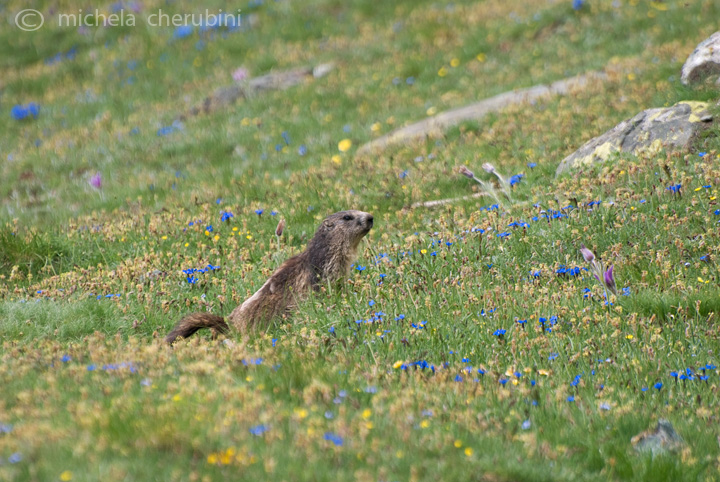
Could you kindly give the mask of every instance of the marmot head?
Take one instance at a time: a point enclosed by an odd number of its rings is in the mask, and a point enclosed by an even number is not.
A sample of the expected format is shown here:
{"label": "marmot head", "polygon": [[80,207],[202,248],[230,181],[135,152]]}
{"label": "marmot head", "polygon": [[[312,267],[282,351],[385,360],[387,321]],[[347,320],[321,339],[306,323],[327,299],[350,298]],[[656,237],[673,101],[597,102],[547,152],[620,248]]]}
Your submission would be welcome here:
{"label": "marmot head", "polygon": [[310,242],[305,252],[313,274],[311,284],[315,286],[320,280],[331,281],[336,280],[348,275],[350,268],[356,257],[358,246],[361,240],[371,229],[373,225],[373,216],[365,212],[353,210],[336,212],[324,219]]}
{"label": "marmot head", "polygon": [[355,210],[348,210],[335,213],[325,218],[318,230],[316,235],[321,235],[327,239],[337,239],[338,242],[342,241],[349,244],[353,248],[357,246],[362,238],[373,228],[373,215],[369,213]]}

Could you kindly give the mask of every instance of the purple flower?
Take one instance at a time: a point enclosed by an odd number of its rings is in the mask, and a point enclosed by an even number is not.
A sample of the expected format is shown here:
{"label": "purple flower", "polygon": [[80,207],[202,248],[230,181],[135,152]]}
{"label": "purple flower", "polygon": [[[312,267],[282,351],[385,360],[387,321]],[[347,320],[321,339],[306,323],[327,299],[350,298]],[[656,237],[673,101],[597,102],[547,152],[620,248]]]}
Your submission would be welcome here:
{"label": "purple flower", "polygon": [[605,285],[613,294],[617,295],[616,285],[613,273],[614,265],[611,265],[609,269],[604,273],[604,281]]}
{"label": "purple flower", "polygon": [[590,263],[595,260],[595,256],[593,252],[587,248],[586,248],[584,244],[581,244],[581,248],[580,250],[586,262]]}
{"label": "purple flower", "polygon": [[101,189],[102,187],[102,178],[100,173],[99,172],[92,176],[90,180],[91,181],[89,181],[91,185],[97,189]]}
{"label": "purple flower", "polygon": [[464,175],[469,178],[472,179],[475,177],[473,172],[465,166],[461,166],[459,172],[461,173],[460,174]]}

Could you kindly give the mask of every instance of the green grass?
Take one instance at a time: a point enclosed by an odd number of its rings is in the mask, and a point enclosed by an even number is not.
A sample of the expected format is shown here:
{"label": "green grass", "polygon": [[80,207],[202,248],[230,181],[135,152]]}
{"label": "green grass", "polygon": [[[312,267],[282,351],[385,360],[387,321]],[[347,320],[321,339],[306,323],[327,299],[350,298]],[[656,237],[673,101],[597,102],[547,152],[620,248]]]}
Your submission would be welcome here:
{"label": "green grass", "polygon": [[[720,310],[718,204],[720,137],[715,123],[686,151],[628,155],[555,179],[556,165],[579,146],[641,110],[689,100],[716,101],[715,86],[681,86],[679,67],[695,46],[715,30],[720,8],[714,1],[588,2],[577,12],[566,2],[515,1],[395,2],[348,1],[258,2],[233,6],[212,0],[201,8],[189,2],[144,1],[135,27],[70,29],[53,25],[50,9],[70,13],[81,7],[70,1],[36,4],[50,22],[34,33],[0,30],[0,66],[4,70],[0,100],[0,403],[0,479],[15,480],[549,480],[715,480],[718,467],[718,369],[718,314]],[[276,266],[302,249],[326,214],[349,208],[373,212],[376,222],[346,283],[325,287],[302,303],[295,315],[259,333],[232,333],[227,344],[204,333],[169,349],[161,339],[181,316],[197,310],[226,315],[261,285]],[[609,76],[565,97],[549,98],[448,129],[442,136],[396,146],[372,156],[354,155],[361,144],[429,115],[511,90],[603,68]],[[256,95],[210,114],[186,117],[181,128],[163,137],[157,133],[232,79],[230,73],[243,65],[253,76],[332,61],[332,73],[289,89]],[[173,39],[173,28],[149,28],[143,19],[159,8],[172,14],[233,7],[257,16],[254,24],[236,32]],[[463,164],[488,182],[482,163],[491,161],[503,175],[525,174],[507,202],[494,209],[492,197],[473,198],[434,208],[407,209],[412,203],[473,194],[479,186],[457,172]],[[668,418],[687,443],[680,453],[652,457],[635,452],[629,440],[661,419]],[[608,303],[578,250],[583,243],[614,268],[620,294]],[[9,115],[13,104],[40,103],[39,118],[17,121]],[[9,20],[26,5],[16,0],[0,8]],[[280,218],[288,222],[279,248],[274,232]],[[190,284],[183,270],[207,268],[213,265]],[[76,54],[57,62],[45,61],[74,48]],[[103,177],[100,190],[88,182],[98,172]],[[348,153],[337,149],[342,139],[353,141]],[[691,369],[692,381],[673,377]],[[97,6],[109,14],[110,1]]]}

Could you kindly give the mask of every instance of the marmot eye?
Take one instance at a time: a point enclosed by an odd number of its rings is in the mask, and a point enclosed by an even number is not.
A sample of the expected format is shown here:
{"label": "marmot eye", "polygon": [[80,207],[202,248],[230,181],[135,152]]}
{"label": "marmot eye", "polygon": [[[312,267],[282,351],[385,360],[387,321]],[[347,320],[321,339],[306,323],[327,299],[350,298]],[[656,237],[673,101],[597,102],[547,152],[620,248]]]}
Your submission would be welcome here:
{"label": "marmot eye", "polygon": [[349,221],[353,220],[353,216],[349,215],[345,215],[343,218],[344,220]]}

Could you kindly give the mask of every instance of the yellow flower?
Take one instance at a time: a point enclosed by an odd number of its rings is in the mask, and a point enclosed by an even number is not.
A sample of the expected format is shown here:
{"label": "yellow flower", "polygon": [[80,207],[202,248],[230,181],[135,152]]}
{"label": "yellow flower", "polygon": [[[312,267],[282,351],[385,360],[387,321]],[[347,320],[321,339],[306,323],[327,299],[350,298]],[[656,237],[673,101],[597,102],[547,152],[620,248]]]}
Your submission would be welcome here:
{"label": "yellow flower", "polygon": [[456,439],[454,442],[454,446],[457,448],[463,447],[462,446],[462,441]]}
{"label": "yellow flower", "polygon": [[403,364],[405,362],[398,360],[393,364],[393,368],[396,369],[400,368]]}
{"label": "yellow flower", "polygon": [[295,408],[294,411],[297,416],[302,419],[306,418],[308,415],[308,411],[304,408]]}
{"label": "yellow flower", "polygon": [[445,77],[447,74],[447,70],[444,66],[440,68],[438,72],[438,76],[443,77]]}
{"label": "yellow flower", "polygon": [[430,424],[429,420],[422,420],[420,424],[421,428],[427,428],[431,425]]}
{"label": "yellow flower", "polygon": [[182,398],[179,394],[177,394],[173,396],[173,401],[177,402],[183,399]]}
{"label": "yellow flower", "polygon": [[378,122],[374,122],[376,123],[372,124],[371,129],[372,132],[377,132],[381,129],[382,125]]}
{"label": "yellow flower", "polygon": [[426,254],[427,252],[427,250],[425,249],[421,249],[421,254]]}
{"label": "yellow flower", "polygon": [[485,62],[486,60],[486,54],[482,53],[478,53],[476,57],[476,59],[480,62]]}
{"label": "yellow flower", "polygon": [[473,455],[473,449],[469,447],[468,446],[465,450],[465,455],[469,457]]}
{"label": "yellow flower", "polygon": [[185,243],[184,246],[187,247],[189,246],[189,243]]}
{"label": "yellow flower", "polygon": [[217,455],[218,454],[212,453],[208,455],[207,460],[208,464],[217,464],[218,460]]}
{"label": "yellow flower", "polygon": [[206,236],[210,236],[210,232],[207,230],[206,229],[204,233]]}
{"label": "yellow flower", "polygon": [[342,152],[346,152],[350,149],[352,145],[352,141],[349,139],[342,139],[338,144],[338,150]]}
{"label": "yellow flower", "polygon": [[342,163],[342,159],[339,155],[335,154],[337,155],[333,155],[331,159],[335,164],[339,165]]}
{"label": "yellow flower", "polygon": [[232,230],[233,231],[237,232],[238,231],[238,227],[233,227]]}
{"label": "yellow flower", "polygon": [[60,480],[64,482],[68,482],[68,481],[72,480],[72,472],[67,470],[65,471],[63,471],[60,475]]}
{"label": "yellow flower", "polygon": [[634,336],[630,334],[629,333],[626,337],[626,339],[631,340],[635,337]]}
{"label": "yellow flower", "polygon": [[636,80],[635,79],[636,77],[634,73],[631,73],[627,75],[627,79],[630,81]]}
{"label": "yellow flower", "polygon": [[668,11],[668,7],[665,3],[653,1],[649,3],[651,7],[656,9],[660,11]]}
{"label": "yellow flower", "polygon": [[426,114],[429,116],[434,116],[437,111],[436,106],[435,108],[434,106],[427,109]]}
{"label": "yellow flower", "polygon": [[246,239],[251,240],[254,238],[250,235],[248,235],[247,234]]}
{"label": "yellow flower", "polygon": [[371,417],[372,413],[370,409],[365,409],[362,414],[362,417],[365,419],[367,419]]}
{"label": "yellow flower", "polygon": [[457,58],[453,58],[450,63],[451,67],[453,67],[454,68],[459,66],[460,64],[460,60]]}
{"label": "yellow flower", "polygon": [[213,239],[216,241],[218,241],[220,239],[219,235],[215,235]]}
{"label": "yellow flower", "polygon": [[369,421],[370,422],[366,422],[366,428],[369,429],[373,429],[374,427],[374,426],[373,422]]}
{"label": "yellow flower", "polygon": [[541,369],[537,371],[539,374],[545,376],[549,376],[549,372],[548,371],[544,369]]}
{"label": "yellow flower", "polygon": [[163,240],[167,240],[167,236],[165,235],[160,238]]}

